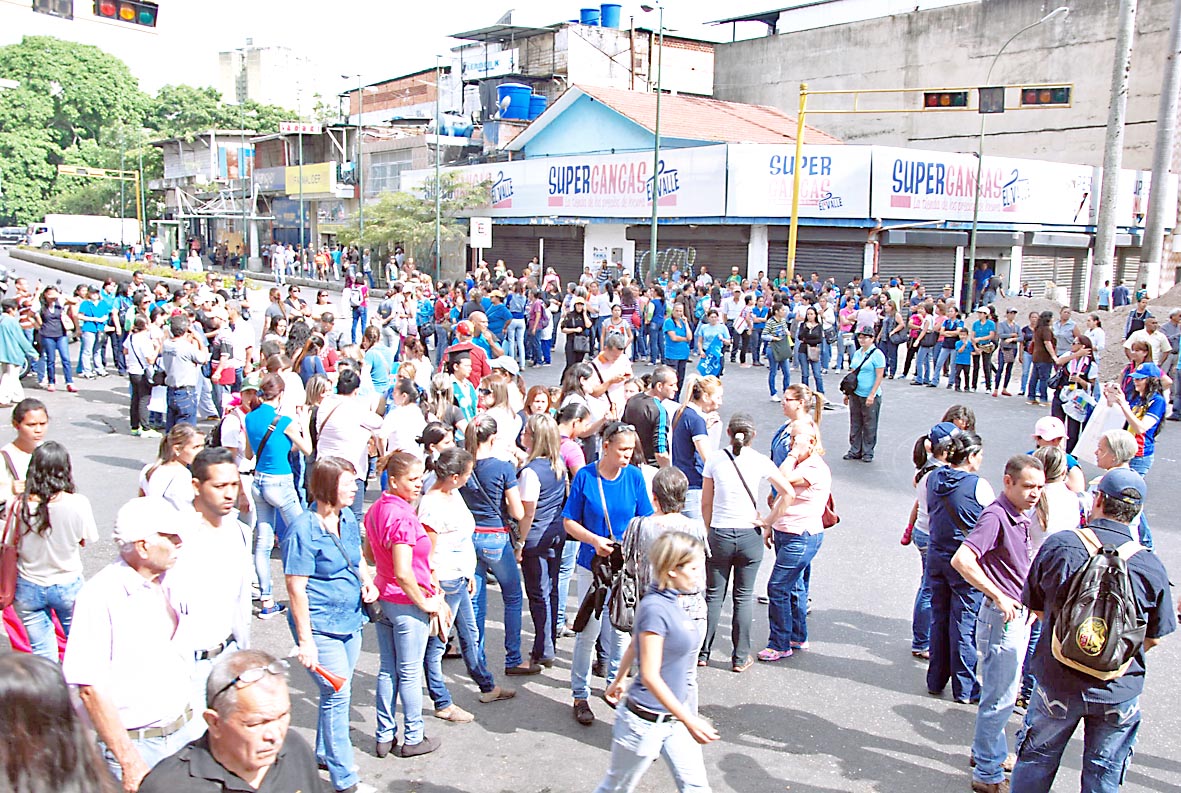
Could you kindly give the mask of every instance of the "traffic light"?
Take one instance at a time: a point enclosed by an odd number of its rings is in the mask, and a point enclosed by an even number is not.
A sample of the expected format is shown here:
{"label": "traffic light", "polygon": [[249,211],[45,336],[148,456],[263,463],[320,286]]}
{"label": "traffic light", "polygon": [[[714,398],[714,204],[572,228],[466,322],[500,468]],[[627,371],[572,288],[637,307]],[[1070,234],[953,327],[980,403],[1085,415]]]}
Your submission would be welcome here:
{"label": "traffic light", "polygon": [[924,92],[924,109],[966,109],[968,102],[968,91],[941,91],[939,92]]}
{"label": "traffic light", "polygon": [[158,11],[158,4],[144,0],[94,0],[94,13],[97,18],[148,27],[155,27],[157,23]]}
{"label": "traffic light", "polygon": [[1023,88],[1021,92],[1021,105],[1049,106],[1069,106],[1071,102],[1071,88],[1067,86],[1055,86],[1049,87]]}
{"label": "traffic light", "polygon": [[74,0],[33,0],[31,9],[35,12],[54,16],[66,19],[73,19],[74,4]]}

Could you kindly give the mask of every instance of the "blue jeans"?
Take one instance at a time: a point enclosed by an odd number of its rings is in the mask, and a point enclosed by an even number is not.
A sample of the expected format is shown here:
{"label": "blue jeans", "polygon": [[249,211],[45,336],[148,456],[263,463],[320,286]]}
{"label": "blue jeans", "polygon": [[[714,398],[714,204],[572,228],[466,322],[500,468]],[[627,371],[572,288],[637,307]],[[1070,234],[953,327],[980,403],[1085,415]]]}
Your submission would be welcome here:
{"label": "blue jeans", "polygon": [[490,570],[499,584],[504,606],[504,622],[505,668],[519,666],[522,660],[520,651],[523,596],[519,566],[516,561],[508,532],[477,532],[472,536],[477,555],[476,586],[473,601],[481,655],[486,652],[487,576]]}
{"label": "blue jeans", "polygon": [[291,476],[286,474],[274,474],[256,473],[252,484],[256,515],[254,546],[253,550],[255,570],[259,582],[261,598],[265,601],[272,599],[272,584],[270,556],[276,535],[276,521],[279,515],[288,527],[304,512],[298,501]]}
{"label": "blue jeans", "polygon": [[647,352],[647,334],[633,327],[633,335],[634,339],[632,360],[639,360],[648,357]]}
{"label": "blue jeans", "polygon": [[[33,362],[33,366],[38,382],[44,380],[45,376],[45,364],[43,355],[38,355]],[[34,340],[34,334],[33,329],[26,329],[23,331],[27,340],[32,344]]]}
{"label": "blue jeans", "polygon": [[824,384],[822,376],[822,367],[820,361],[813,362],[809,361],[805,352],[801,350],[796,356],[796,363],[801,375],[802,381],[804,385],[809,385],[809,372],[814,376],[816,383],[815,390],[823,394],[824,392]]}
{"label": "blue jeans", "polygon": [[662,326],[653,323],[648,326],[648,348],[651,359],[654,363],[663,362],[664,356],[664,346],[665,336]]}
{"label": "blue jeans", "polygon": [[[1040,638],[1043,625],[1040,619],[1035,618],[1030,628],[1030,634],[1027,648],[1023,664],[1021,688],[1019,696],[1028,701],[1032,699],[1032,695],[1036,685],[1036,679],[1032,672],[1032,664],[1036,646]],[[1026,720],[1028,724],[1028,715]]]}
{"label": "blue jeans", "polygon": [[507,327],[504,350],[505,354],[515,359],[522,370],[525,366],[525,340],[526,324],[524,319],[513,318]]}
{"label": "blue jeans", "polygon": [[88,375],[93,374],[104,368],[101,362],[100,353],[101,348],[96,343],[100,334],[93,331],[82,331],[81,338],[81,345],[78,364],[78,368],[82,374]]}
{"label": "blue jeans", "polygon": [[395,718],[397,700],[401,700],[403,712],[403,745],[413,745],[423,741],[424,727],[422,712],[422,677],[430,627],[429,614],[412,604],[397,604],[383,600],[381,604],[386,619],[375,623],[380,659],[376,685],[376,738],[377,742],[396,741],[397,729]]}
{"label": "blue jeans", "polygon": [[916,369],[914,382],[922,384],[927,384],[937,382],[932,379],[933,355],[935,347],[925,347],[921,345],[917,347],[916,358]]}
{"label": "blue jeans", "polygon": [[823,542],[824,534],[791,534],[784,532],[774,531],[775,562],[767,586],[770,635],[767,646],[782,653],[792,649],[791,644],[799,645],[807,641],[807,600],[810,583],[811,563]]}
{"label": "blue jeans", "polygon": [[927,578],[931,593],[931,617],[930,656],[927,675],[927,690],[932,693],[941,693],[951,681],[953,698],[960,701],[978,699],[979,685],[976,676],[977,653],[974,642],[975,624],[983,597],[982,593],[967,583],[951,565],[950,558],[929,551],[927,559]]}
{"label": "blue jeans", "polygon": [[777,374],[781,375],[782,387],[782,392],[785,393],[791,383],[790,366],[790,359],[786,359],[781,361],[776,361],[772,355],[768,355],[768,385],[771,396],[776,396],[777,392],[775,383]]}
{"label": "blue jeans", "polygon": [[631,793],[658,756],[663,756],[674,778],[679,793],[707,793],[710,789],[704,765],[702,751],[683,724],[674,720],[656,723],[643,720],[622,705],[618,709],[613,731],[610,763],[606,775],[595,789],[595,793]]}
{"label": "blue jeans", "polygon": [[929,382],[939,386],[941,376],[944,369],[945,364],[949,364],[948,373],[948,382],[950,385],[954,378],[954,366],[955,352],[954,348],[943,347],[940,345],[934,369],[930,378]]}
{"label": "blue jeans", "polygon": [[75,581],[66,584],[42,586],[17,576],[13,606],[25,627],[33,653],[50,659],[57,663],[59,659],[56,635],[52,617],[56,615],[64,634],[68,639],[76,597],[84,582],[80,575]]}
{"label": "blue jeans", "polygon": [[167,387],[167,402],[166,431],[171,430],[175,425],[184,423],[192,425],[197,425],[197,391],[194,387],[181,388]]}
{"label": "blue jeans", "polygon": [[1021,670],[1028,642],[1030,628],[1028,612],[1022,608],[1016,620],[1006,623],[1003,614],[989,599],[981,605],[976,624],[976,642],[981,693],[976,718],[972,752],[976,765],[973,775],[975,779],[987,783],[998,783],[1004,780],[1003,762],[1009,753],[1005,727],[1012,715],[1021,679]]}
{"label": "blue jeans", "polygon": [[1034,363],[1032,366],[1032,375],[1026,391],[1026,398],[1032,400],[1037,399],[1044,402],[1048,401],[1048,382],[1053,366],[1051,363]]}
{"label": "blue jeans", "polygon": [[1027,388],[1031,378],[1032,366],[1032,353],[1026,352],[1022,352],[1021,393],[1028,396]]}
{"label": "blue jeans", "polygon": [[352,307],[351,330],[351,339],[353,344],[357,344],[358,334],[358,325],[362,334],[367,326],[367,309],[364,307]]}
{"label": "blue jeans", "polygon": [[359,776],[349,732],[351,701],[351,681],[362,644],[362,634],[359,630],[353,634],[341,635],[313,632],[312,637],[317,648],[320,666],[346,680],[339,691],[334,691],[331,685],[315,672],[307,670],[319,691],[319,703],[315,749],[317,759],[327,765],[330,778],[335,790],[343,790],[358,782]]}
{"label": "blue jeans", "polygon": [[1039,686],[1029,707],[1029,726],[1019,740],[1018,759],[1011,778],[1011,790],[1015,793],[1048,793],[1052,786],[1064,751],[1079,722],[1084,724],[1083,757],[1080,789],[1084,793],[1117,793],[1124,779],[1140,725],[1141,715],[1138,696],[1119,704],[1085,702],[1080,695],[1055,694]]}
{"label": "blue jeans", "polygon": [[108,332],[105,337],[110,344],[112,353],[112,361],[117,370],[121,375],[125,375],[127,371],[127,365],[123,347],[123,342],[128,334],[124,332]]}
{"label": "blue jeans", "polygon": [[[468,590],[468,578],[440,581],[440,586],[453,616],[453,622],[462,656],[470,676],[482,692],[492,691],[497,684],[487,668],[486,660],[480,650],[473,609]],[[424,669],[427,690],[436,710],[442,710],[450,706],[453,701],[443,676],[441,663],[447,644],[434,635],[428,638],[425,652]],[[393,718],[391,709],[389,721],[392,727]]]}
{"label": "blue jeans", "polygon": [[526,349],[526,358],[530,360],[535,365],[541,365],[544,361],[538,332],[534,331],[527,331],[525,339]]}
{"label": "blue jeans", "polygon": [[557,606],[556,621],[559,627],[566,625],[566,611],[571,579],[574,573],[577,558],[580,547],[580,542],[567,538],[562,551],[557,583]]}
{"label": "blue jeans", "polygon": [[[589,699],[590,694],[589,681],[595,649],[602,632],[606,647],[607,665],[607,684],[612,683],[617,675],[619,664],[623,654],[626,634],[620,634],[611,624],[609,619],[603,620],[592,613],[583,630],[577,634],[571,664],[571,690],[574,699]],[[592,578],[589,570],[580,566],[576,568],[579,602],[581,603],[590,587]]]}
{"label": "blue jeans", "polygon": [[[177,752],[193,739],[191,732],[193,727],[192,720],[187,726],[168,736],[160,738],[140,739],[131,741],[145,763],[149,768],[153,768],[159,763]],[[99,744],[105,763],[116,780],[122,780],[122,767],[108,747],[101,740]],[[200,721],[201,715],[194,713],[193,720]]]}
{"label": "blue jeans", "polygon": [[442,362],[444,351],[448,345],[449,339],[448,330],[443,327],[439,324],[435,324],[435,351],[434,362],[437,368]]}
{"label": "blue jeans", "polygon": [[[1154,460],[1154,455],[1132,457],[1128,464],[1131,469],[1145,478],[1151,468]],[[1153,540],[1147,519],[1146,513],[1143,509],[1139,516],[1139,531],[1141,544],[1150,550],[1153,549]]]}
{"label": "blue jeans", "polygon": [[916,528],[912,534],[912,544],[920,554],[922,569],[920,584],[915,597],[912,620],[912,652],[923,652],[929,649],[931,618],[931,593],[926,573],[927,567],[927,552],[929,540],[929,534],[925,531]]}
{"label": "blue jeans", "polygon": [[524,576],[525,588],[534,629],[534,642],[530,657],[533,662],[554,658],[556,641],[559,624],[557,620],[559,591],[558,584],[559,574],[563,561],[564,547],[550,548],[541,555],[526,553],[522,558],[521,564]]}

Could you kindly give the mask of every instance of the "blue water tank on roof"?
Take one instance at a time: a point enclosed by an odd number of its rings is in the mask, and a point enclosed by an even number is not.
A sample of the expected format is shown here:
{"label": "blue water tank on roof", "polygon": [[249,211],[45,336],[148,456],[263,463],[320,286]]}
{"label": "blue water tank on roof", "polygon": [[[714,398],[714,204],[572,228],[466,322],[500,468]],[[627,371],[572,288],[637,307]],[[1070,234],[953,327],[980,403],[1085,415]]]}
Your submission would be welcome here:
{"label": "blue water tank on roof", "polygon": [[[513,119],[528,120],[530,111],[530,99],[532,92],[530,86],[514,83],[502,83],[497,88],[499,105],[502,109],[500,115],[504,119]],[[503,104],[506,97],[509,101],[507,107]]]}
{"label": "blue water tank on roof", "polygon": [[599,8],[594,8],[584,8],[580,10],[580,23],[589,26],[600,26],[601,13]]}
{"label": "blue water tank on roof", "polygon": [[601,5],[600,23],[602,27],[618,29],[620,27],[622,6],[620,4],[606,3]]}
{"label": "blue water tank on roof", "polygon": [[529,120],[535,119],[543,113],[548,104],[548,99],[545,95],[533,94],[530,97],[529,112]]}

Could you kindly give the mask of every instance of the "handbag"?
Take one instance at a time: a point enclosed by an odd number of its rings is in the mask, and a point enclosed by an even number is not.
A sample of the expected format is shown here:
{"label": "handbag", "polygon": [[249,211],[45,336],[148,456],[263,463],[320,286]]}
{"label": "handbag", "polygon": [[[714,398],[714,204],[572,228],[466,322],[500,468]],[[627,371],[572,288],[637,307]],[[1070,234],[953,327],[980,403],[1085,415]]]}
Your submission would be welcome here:
{"label": "handbag", "polygon": [[1051,390],[1057,390],[1062,388],[1069,384],[1070,380],[1070,374],[1067,367],[1063,366],[1055,369],[1048,379],[1048,388]]}
{"label": "handbag", "polygon": [[0,538],[0,609],[5,609],[12,605],[15,598],[15,593],[18,575],[17,565],[21,535],[16,521],[17,509],[15,499],[8,507],[5,519],[3,534]]}
{"label": "handbag", "polygon": [[822,524],[825,530],[834,526],[841,520],[835,509],[835,504],[832,495],[830,493],[821,517]]}
{"label": "handbag", "polygon": [[785,334],[783,338],[771,342],[770,347],[772,355],[776,362],[781,362],[790,360],[793,352],[793,342],[790,336]]}
{"label": "handbag", "polygon": [[591,349],[591,340],[589,336],[584,333],[580,333],[573,337],[572,346],[574,352],[585,353],[589,353]]}
{"label": "handbag", "polygon": [[855,393],[857,386],[858,374],[861,368],[867,363],[876,347],[864,355],[863,360],[850,372],[843,377],[839,385],[839,389],[841,393],[847,396],[851,396]]}
{"label": "handbag", "polygon": [[807,351],[807,360],[812,363],[815,363],[820,361],[821,350],[819,346],[813,344],[808,346]]}
{"label": "handbag", "polygon": [[[607,606],[608,616],[613,627],[622,632],[630,633],[634,625],[635,610],[639,600],[638,581],[633,560],[623,556],[619,570],[613,577]],[[596,479],[604,512],[604,517],[610,538],[615,541],[609,515],[608,504],[602,482],[602,477],[596,466]],[[622,555],[622,549],[617,545],[612,553],[618,552]]]}

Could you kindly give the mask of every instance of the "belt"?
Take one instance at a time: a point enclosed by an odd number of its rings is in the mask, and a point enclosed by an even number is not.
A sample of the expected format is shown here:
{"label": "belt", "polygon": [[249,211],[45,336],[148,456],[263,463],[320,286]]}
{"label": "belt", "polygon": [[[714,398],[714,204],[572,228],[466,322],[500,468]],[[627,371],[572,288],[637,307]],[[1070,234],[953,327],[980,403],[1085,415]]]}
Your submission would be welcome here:
{"label": "belt", "polygon": [[175,720],[164,726],[132,730],[127,730],[128,737],[134,741],[168,737],[182,729],[191,719],[193,714],[191,706],[186,706],[184,712]]}
{"label": "belt", "polygon": [[650,711],[636,704],[628,697],[626,705],[628,710],[643,720],[657,724],[672,721],[677,721],[676,717],[669,713]]}
{"label": "belt", "polygon": [[230,635],[220,643],[209,648],[195,652],[195,659],[198,661],[209,660],[215,658],[219,655],[234,641],[234,637]]}
{"label": "belt", "polygon": [[508,529],[505,527],[484,527],[476,526],[474,530],[475,533],[488,534],[507,533]]}
{"label": "belt", "polygon": [[196,386],[166,386],[170,390],[195,390]]}

